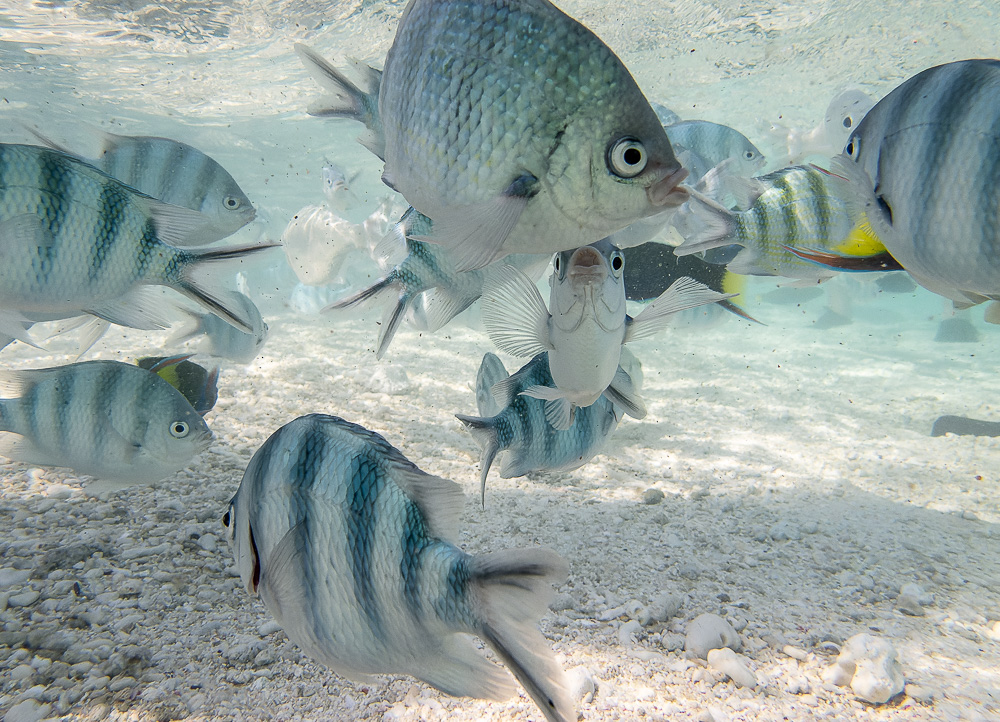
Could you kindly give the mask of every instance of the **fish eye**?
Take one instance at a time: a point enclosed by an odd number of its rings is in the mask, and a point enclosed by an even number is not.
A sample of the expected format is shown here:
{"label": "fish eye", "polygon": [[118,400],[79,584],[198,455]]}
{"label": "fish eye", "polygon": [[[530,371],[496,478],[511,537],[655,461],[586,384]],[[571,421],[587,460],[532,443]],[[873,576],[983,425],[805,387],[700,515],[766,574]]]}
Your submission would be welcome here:
{"label": "fish eye", "polygon": [[556,253],[554,257],[553,262],[554,269],[557,274],[560,270],[561,263],[560,262],[560,254]]}
{"label": "fish eye", "polygon": [[230,528],[232,520],[231,511],[227,510],[222,518],[222,522],[225,527]]}
{"label": "fish eye", "polygon": [[610,171],[621,178],[632,178],[640,174],[645,168],[647,164],[647,155],[643,144],[637,139],[630,137],[625,137],[614,142],[609,148],[607,154],[607,164]]}
{"label": "fish eye", "polygon": [[611,267],[616,277],[621,275],[624,265],[624,256],[622,252],[616,251],[611,258]]}
{"label": "fish eye", "polygon": [[843,126],[848,129],[852,127],[853,123],[853,119],[849,116],[845,116],[843,120]]}
{"label": "fish eye", "polygon": [[232,196],[226,196],[223,202],[226,209],[231,210],[235,210],[239,208],[242,204],[240,199],[236,197]]}
{"label": "fish eye", "polygon": [[749,150],[745,152],[745,156],[746,160],[753,160],[755,156],[755,152]]}
{"label": "fish eye", "polygon": [[180,421],[175,421],[170,424],[169,431],[172,436],[176,438],[181,439],[187,436],[190,430],[189,426],[186,422]]}
{"label": "fish eye", "polygon": [[857,159],[860,152],[860,139],[856,137],[852,137],[847,144],[845,148],[845,152],[850,158]]}

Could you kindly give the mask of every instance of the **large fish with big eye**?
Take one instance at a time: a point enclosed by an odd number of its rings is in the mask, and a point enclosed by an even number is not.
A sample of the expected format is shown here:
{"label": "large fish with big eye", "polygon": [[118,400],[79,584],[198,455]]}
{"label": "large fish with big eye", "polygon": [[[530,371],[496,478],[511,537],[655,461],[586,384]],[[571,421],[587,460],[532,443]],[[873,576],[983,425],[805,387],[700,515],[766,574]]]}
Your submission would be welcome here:
{"label": "large fish with big eye", "polygon": [[452,249],[458,271],[478,268],[509,254],[559,251],[599,240],[637,220],[682,204],[688,193],[678,185],[686,176],[656,115],[622,62],[594,33],[545,0],[412,0],[404,10],[382,74],[370,70],[363,90],[343,81],[309,50],[298,48],[324,84],[332,88],[340,101],[310,112],[356,118],[369,126],[367,145],[386,161],[382,179],[435,224],[433,236],[426,239]]}
{"label": "large fish with big eye", "polygon": [[542,549],[521,549],[471,556],[453,544],[464,497],[458,484],[423,472],[380,435],[338,417],[312,413],[296,419],[277,430],[254,455],[224,518],[242,581],[251,594],[259,594],[287,635],[309,656],[349,678],[378,673],[407,673],[450,695],[502,699],[514,692],[511,681],[501,668],[484,658],[465,634],[475,634],[491,647],[551,722],[576,721],[562,671],[535,625],[552,595],[551,585],[564,579],[567,565],[554,552]]}
{"label": "large fish with big eye", "polygon": [[557,430],[566,430],[572,425],[575,409],[595,403],[603,394],[635,418],[645,417],[645,408],[628,375],[619,367],[623,343],[652,335],[666,327],[673,313],[730,297],[686,277],[677,280],[634,319],[626,314],[624,278],[624,256],[621,250],[606,240],[554,255],[551,291],[548,309],[536,285],[521,272],[510,266],[503,266],[484,283],[482,302],[482,321],[496,347],[515,356],[532,356],[547,351],[553,386],[539,385],[526,388],[521,393],[546,400],[546,417]]}
{"label": "large fish with big eye", "polygon": [[[900,265],[921,285],[954,301],[957,306],[964,307],[1000,297],[1000,60],[974,58],[928,68],[907,80],[874,105],[851,134],[834,170],[850,179],[860,211],[865,213],[875,234]],[[838,259],[827,259],[836,267]]]}
{"label": "large fish with big eye", "polygon": [[203,420],[181,393],[156,374],[139,367],[115,361],[89,361],[52,368],[0,372],[0,430],[18,435],[0,443],[0,454],[27,463],[65,467],[117,484],[151,483],[181,469],[210,444],[213,435]]}

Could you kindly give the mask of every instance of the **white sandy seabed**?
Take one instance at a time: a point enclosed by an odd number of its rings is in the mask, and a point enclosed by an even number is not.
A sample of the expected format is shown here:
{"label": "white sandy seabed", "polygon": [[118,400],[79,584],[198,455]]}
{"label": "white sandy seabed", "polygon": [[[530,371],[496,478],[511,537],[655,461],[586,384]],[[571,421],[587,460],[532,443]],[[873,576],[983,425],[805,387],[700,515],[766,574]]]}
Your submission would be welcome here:
{"label": "white sandy seabed", "polygon": [[[533,545],[552,547],[568,560],[571,572],[541,626],[564,666],[596,686],[578,704],[584,720],[996,719],[1000,712],[1000,600],[998,442],[990,438],[928,436],[932,420],[944,412],[996,419],[996,382],[988,327],[981,343],[933,344],[936,320],[892,313],[918,297],[910,294],[885,300],[847,327],[816,329],[823,302],[756,308],[766,327],[739,321],[679,328],[633,346],[644,365],[648,418],[621,424],[606,453],[578,471],[505,480],[489,476],[485,511],[478,506],[478,448],[452,414],[475,412],[472,384],[480,357],[491,347],[484,334],[459,322],[432,339],[403,328],[381,365],[373,360],[374,324],[285,315],[271,319],[272,335],[262,357],[246,367],[223,370],[218,405],[208,418],[219,440],[188,469],[154,487],[133,487],[96,499],[85,496],[79,481],[63,472],[3,464],[0,617],[0,707],[78,719],[191,720],[541,720],[541,714],[524,695],[503,703],[450,698],[402,676],[377,677],[366,684],[349,683],[305,658],[239,584],[219,521],[251,455],[275,428],[305,412],[333,412],[381,433],[424,470],[459,481],[468,492],[461,544],[470,553]],[[822,678],[844,640],[862,631],[883,637],[897,649],[907,688],[887,705],[869,705]],[[682,650],[690,620],[706,612],[722,615],[741,633],[743,662],[757,675],[757,687],[742,688]],[[95,356],[121,359],[154,350],[142,332],[113,332]],[[4,365],[34,366],[71,361],[72,339],[56,339],[53,348],[68,353],[37,360],[26,346],[11,346]],[[899,589],[914,582],[927,594],[920,617],[899,610]],[[672,608],[668,620],[639,624],[650,604]]]}

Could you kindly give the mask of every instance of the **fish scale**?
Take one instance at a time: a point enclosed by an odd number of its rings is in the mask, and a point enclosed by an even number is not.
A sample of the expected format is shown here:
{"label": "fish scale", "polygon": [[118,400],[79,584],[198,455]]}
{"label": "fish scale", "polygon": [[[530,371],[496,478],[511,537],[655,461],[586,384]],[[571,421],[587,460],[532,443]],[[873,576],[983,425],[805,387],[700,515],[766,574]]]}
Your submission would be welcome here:
{"label": "fish scale", "polygon": [[258,592],[290,638],[310,656],[343,674],[405,672],[450,694],[502,699],[512,690],[504,674],[458,633],[477,634],[494,647],[552,722],[575,721],[560,670],[540,635],[528,626],[541,613],[551,590],[545,590],[565,569],[556,556],[543,550],[519,550],[472,557],[450,542],[462,504],[461,490],[452,482],[425,474],[380,436],[337,417],[313,414],[295,420],[276,431],[254,455],[225,517],[241,577],[250,592]]}
{"label": "fish scale", "polygon": [[181,223],[194,222],[195,212],[161,204],[73,156],[55,149],[24,145],[0,144],[0,237],[5,241],[0,251],[0,310],[75,315],[87,312],[118,323],[146,328],[164,328],[163,311],[143,307],[132,294],[145,285],[166,285],[184,293],[234,325],[250,328],[232,293],[197,275],[203,263],[238,258],[269,247],[273,244],[208,250],[185,250],[163,242],[160,236],[181,237]]}

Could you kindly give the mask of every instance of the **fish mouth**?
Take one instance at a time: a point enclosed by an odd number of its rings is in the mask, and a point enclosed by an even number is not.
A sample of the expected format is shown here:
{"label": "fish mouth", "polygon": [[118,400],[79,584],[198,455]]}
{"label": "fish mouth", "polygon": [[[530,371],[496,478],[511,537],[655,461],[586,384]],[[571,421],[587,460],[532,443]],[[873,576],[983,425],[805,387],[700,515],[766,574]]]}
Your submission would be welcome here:
{"label": "fish mouth", "polygon": [[680,167],[647,188],[647,198],[654,207],[666,209],[678,207],[688,200],[689,192],[687,188],[679,185],[690,174],[687,169]]}
{"label": "fish mouth", "polygon": [[597,250],[590,246],[584,246],[576,250],[572,255],[569,261],[567,274],[572,283],[592,284],[602,282],[607,276],[607,265],[605,259]]}

